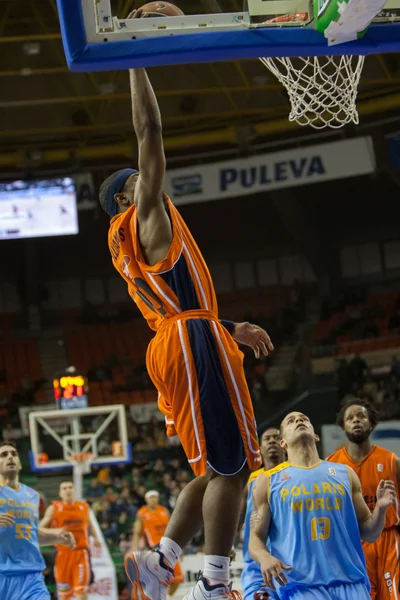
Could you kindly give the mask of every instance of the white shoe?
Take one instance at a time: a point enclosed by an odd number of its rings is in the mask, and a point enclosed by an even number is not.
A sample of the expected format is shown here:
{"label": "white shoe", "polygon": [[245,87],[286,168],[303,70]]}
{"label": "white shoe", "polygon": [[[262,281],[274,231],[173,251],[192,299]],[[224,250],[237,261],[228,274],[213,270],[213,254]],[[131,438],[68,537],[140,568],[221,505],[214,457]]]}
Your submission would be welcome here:
{"label": "white shoe", "polygon": [[124,565],[127,576],[131,582],[133,587],[131,600],[166,600],[169,584],[173,576],[173,570],[163,554],[157,550],[141,552],[132,552],[125,556]]}
{"label": "white shoe", "polygon": [[200,577],[195,586],[185,596],[183,600],[242,600],[240,593],[235,590],[231,590],[230,586],[227,586],[223,584],[210,585],[207,579],[203,577]]}

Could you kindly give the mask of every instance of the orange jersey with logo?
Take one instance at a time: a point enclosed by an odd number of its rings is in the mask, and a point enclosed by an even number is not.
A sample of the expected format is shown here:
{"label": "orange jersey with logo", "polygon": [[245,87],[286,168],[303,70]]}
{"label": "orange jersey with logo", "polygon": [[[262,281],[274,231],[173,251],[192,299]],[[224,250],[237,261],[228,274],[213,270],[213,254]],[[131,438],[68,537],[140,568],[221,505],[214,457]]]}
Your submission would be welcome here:
{"label": "orange jersey with logo", "polygon": [[341,448],[327,458],[328,461],[345,464],[351,467],[360,479],[364,499],[372,513],[376,504],[376,490],[379,483],[382,479],[387,480],[392,480],[395,484],[397,496],[395,504],[389,507],[386,512],[385,530],[386,529],[396,526],[400,523],[399,506],[399,494],[397,477],[396,462],[397,458],[394,453],[374,444],[368,455],[361,462],[355,462],[348,453],[345,447]]}
{"label": "orange jersey with logo", "polygon": [[166,257],[154,266],[149,266],[144,259],[138,237],[137,230],[138,224],[135,204],[124,212],[115,216],[111,221],[108,237],[109,246],[114,266],[127,283],[129,294],[136,303],[151,329],[158,330],[162,321],[183,311],[194,310],[207,310],[217,315],[218,309],[213,283],[207,266],[198,247],[185,223],[177,210],[168,198],[167,203],[173,234],[172,242]]}
{"label": "orange jersey with logo", "polygon": [[142,524],[142,532],[146,539],[146,540],[151,549],[158,544],[163,536],[169,520],[169,514],[166,508],[158,504],[154,510],[152,510],[145,505],[138,510],[137,515],[140,519]]}
{"label": "orange jersey with logo", "polygon": [[[51,526],[57,528],[64,527],[74,535],[76,542],[76,549],[87,549],[89,546],[89,539],[88,535],[89,529],[89,505],[85,502],[77,501],[71,504],[68,504],[61,501],[53,501],[54,513]],[[57,552],[64,552],[70,550],[67,546],[57,545]]]}

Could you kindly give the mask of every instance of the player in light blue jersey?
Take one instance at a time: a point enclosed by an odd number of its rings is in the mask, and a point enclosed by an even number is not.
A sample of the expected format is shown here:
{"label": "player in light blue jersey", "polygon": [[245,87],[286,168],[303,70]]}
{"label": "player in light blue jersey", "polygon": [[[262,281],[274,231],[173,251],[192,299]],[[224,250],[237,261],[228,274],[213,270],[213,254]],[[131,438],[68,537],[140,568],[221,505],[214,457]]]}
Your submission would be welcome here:
{"label": "player in light blue jersey", "polygon": [[[241,582],[244,593],[244,600],[254,600],[254,594],[260,591],[264,587],[264,583],[259,564],[251,558],[249,550],[250,526],[250,518],[252,511],[252,488],[257,477],[263,472],[273,468],[285,460],[285,452],[279,445],[280,438],[278,428],[267,428],[260,437],[260,448],[263,461],[263,468],[251,473],[246,490],[246,510],[243,531],[243,554],[244,566],[241,576]],[[263,594],[267,599],[267,593]]]}
{"label": "player in light blue jersey", "polygon": [[73,547],[75,542],[73,534],[62,529],[39,529],[39,494],[34,490],[19,482],[19,473],[21,469],[21,465],[17,450],[14,444],[3,441],[0,445],[0,600],[50,600],[50,596],[45,585],[42,572],[45,568],[45,563],[40,553],[39,544],[46,545],[53,545],[60,544]]}
{"label": "player in light blue jersey", "polygon": [[[372,515],[363,498],[360,481],[352,469],[348,466],[319,460],[316,444],[318,439],[308,418],[300,412],[293,412],[286,416],[281,425],[281,446],[287,451],[288,461],[258,477],[253,489],[253,512],[251,518],[250,553],[259,564],[267,588],[275,590],[279,600],[369,600],[369,585],[360,538],[368,542],[374,542],[379,536],[384,526],[386,509],[396,501],[395,487],[393,481],[381,480],[376,493],[376,506]],[[265,545],[268,537],[269,551]]]}

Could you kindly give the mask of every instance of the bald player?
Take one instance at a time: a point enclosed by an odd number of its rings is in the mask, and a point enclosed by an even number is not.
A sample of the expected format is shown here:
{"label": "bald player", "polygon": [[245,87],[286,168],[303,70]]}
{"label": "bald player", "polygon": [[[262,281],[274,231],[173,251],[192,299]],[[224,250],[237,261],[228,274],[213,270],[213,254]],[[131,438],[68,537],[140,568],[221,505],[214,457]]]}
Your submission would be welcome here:
{"label": "bald player", "polygon": [[253,488],[253,511],[251,519],[250,554],[259,563],[267,589],[275,592],[279,600],[369,600],[369,583],[360,538],[372,543],[377,540],[383,529],[387,509],[396,501],[394,481],[382,480],[376,488],[377,503],[372,514],[363,498],[359,479],[351,468],[340,464],[323,461],[319,458],[316,444],[319,439],[308,417],[297,411],[288,414],[280,424],[281,446],[287,451],[288,461],[259,476]]}
{"label": "bald player", "polygon": [[396,503],[387,509],[384,529],[380,537],[373,543],[363,543],[363,548],[366,559],[367,569],[371,585],[371,600],[398,600],[399,594],[400,572],[399,568],[400,550],[400,540],[398,529],[400,524],[399,507],[399,493],[400,463],[399,459],[393,452],[372,443],[371,438],[372,433],[378,423],[378,411],[369,401],[351,399],[343,406],[337,417],[337,423],[345,432],[347,439],[346,446],[333,453],[327,460],[348,465],[352,468],[360,479],[363,496],[371,511],[376,507],[376,488],[381,480],[390,479],[394,482],[396,493]]}
{"label": "bald player", "polygon": [[280,444],[280,437],[278,428],[267,428],[260,437],[260,447],[263,460],[263,468],[256,471],[251,474],[246,490],[246,496],[245,501],[247,502],[245,520],[243,534],[243,551],[244,567],[242,571],[241,578],[242,587],[244,592],[244,600],[253,600],[255,594],[259,592],[261,597],[265,599],[269,597],[267,591],[261,591],[264,586],[264,583],[259,564],[252,559],[248,548],[250,535],[250,519],[253,508],[252,499],[252,490],[256,479],[260,474],[273,468],[285,460],[285,453]]}

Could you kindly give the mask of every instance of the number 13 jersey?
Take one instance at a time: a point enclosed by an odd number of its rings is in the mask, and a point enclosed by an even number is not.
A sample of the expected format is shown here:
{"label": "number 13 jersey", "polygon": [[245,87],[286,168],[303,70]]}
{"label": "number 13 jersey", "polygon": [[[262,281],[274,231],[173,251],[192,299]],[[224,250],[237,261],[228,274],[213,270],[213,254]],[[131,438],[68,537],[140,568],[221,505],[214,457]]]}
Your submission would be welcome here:
{"label": "number 13 jersey", "polygon": [[351,483],[347,466],[320,460],[315,466],[308,468],[294,466],[286,462],[265,473],[269,480],[269,501],[271,513],[271,520],[269,532],[270,553],[293,569],[284,572],[289,582],[285,588],[304,586],[326,586],[336,584],[363,582],[369,589],[369,585],[361,543],[359,529],[352,499]]}

